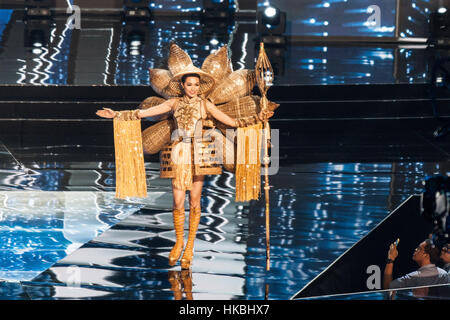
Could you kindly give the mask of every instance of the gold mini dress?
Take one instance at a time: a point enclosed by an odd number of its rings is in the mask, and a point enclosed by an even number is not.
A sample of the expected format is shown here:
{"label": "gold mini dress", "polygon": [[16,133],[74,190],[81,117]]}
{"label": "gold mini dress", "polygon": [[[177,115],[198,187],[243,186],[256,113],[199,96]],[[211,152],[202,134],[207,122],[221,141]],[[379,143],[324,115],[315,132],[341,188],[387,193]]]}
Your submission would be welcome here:
{"label": "gold mini dress", "polygon": [[208,133],[207,127],[210,122],[208,119],[209,115],[203,119],[201,112],[201,104],[206,103],[199,97],[190,98],[186,96],[178,99],[173,110],[172,115],[175,127],[171,137],[171,142],[162,148],[160,155],[160,178],[172,178],[174,186],[178,189],[185,190],[191,190],[193,178],[196,175],[214,175],[222,173],[219,156],[217,150],[214,137]]}

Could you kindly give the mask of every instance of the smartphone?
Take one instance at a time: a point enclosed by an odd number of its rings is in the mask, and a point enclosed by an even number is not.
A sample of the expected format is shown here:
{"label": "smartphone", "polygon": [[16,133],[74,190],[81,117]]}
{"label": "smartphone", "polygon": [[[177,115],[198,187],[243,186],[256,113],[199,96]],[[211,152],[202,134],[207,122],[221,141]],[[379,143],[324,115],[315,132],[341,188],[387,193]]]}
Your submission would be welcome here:
{"label": "smartphone", "polygon": [[394,243],[395,246],[399,246],[398,245],[400,241],[399,237]]}

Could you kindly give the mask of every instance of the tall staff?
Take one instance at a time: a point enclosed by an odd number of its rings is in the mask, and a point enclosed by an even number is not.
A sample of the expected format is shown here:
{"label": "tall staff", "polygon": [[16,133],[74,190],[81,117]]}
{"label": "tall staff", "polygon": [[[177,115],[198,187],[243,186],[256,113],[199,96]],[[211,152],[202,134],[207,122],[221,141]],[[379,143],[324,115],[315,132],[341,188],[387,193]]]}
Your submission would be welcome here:
{"label": "tall staff", "polygon": [[[260,104],[263,112],[268,112],[268,107],[267,92],[269,88],[273,83],[273,69],[267,56],[264,49],[264,43],[260,42],[260,49],[255,68],[257,84],[261,94]],[[270,160],[268,150],[270,143],[270,126],[267,118],[265,117],[263,122],[264,138],[264,156],[263,161],[265,169],[265,182],[264,186],[266,205],[265,213],[266,219],[266,270],[270,270],[270,225],[269,194],[268,168]]]}

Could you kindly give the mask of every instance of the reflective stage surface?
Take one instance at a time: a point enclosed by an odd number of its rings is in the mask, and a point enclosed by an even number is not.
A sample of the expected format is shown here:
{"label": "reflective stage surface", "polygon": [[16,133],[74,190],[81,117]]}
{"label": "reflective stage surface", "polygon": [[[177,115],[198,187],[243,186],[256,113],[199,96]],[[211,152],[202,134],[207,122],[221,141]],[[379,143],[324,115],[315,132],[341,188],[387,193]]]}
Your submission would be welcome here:
{"label": "reflective stage surface", "polygon": [[[216,177],[210,176],[205,182],[202,201],[202,215],[196,242],[194,263],[191,272],[181,272],[180,266],[169,267],[167,258],[175,238],[172,224],[170,180],[158,178],[158,163],[146,162],[149,198],[118,205],[111,191],[114,187],[113,163],[89,161],[93,157],[87,154],[85,162],[68,160],[70,154],[75,154],[76,147],[59,148],[60,156],[67,160],[52,161],[52,156],[46,155],[46,149],[34,148],[36,160],[30,161],[31,154],[25,155],[24,150],[10,150],[5,147],[2,157],[11,163],[2,162],[1,197],[11,199],[2,205],[2,259],[9,268],[1,273],[17,280],[0,283],[0,291],[2,299],[202,299],[289,299],[357,241],[371,230],[392,210],[410,195],[421,192],[422,182],[426,175],[445,170],[446,163],[428,162],[386,162],[374,163],[330,162],[283,164],[277,175],[269,177],[272,186],[270,199],[271,221],[271,271],[265,272],[264,200],[247,204],[234,202],[234,176],[228,172]],[[36,259],[40,260],[39,269],[44,273],[38,274]],[[48,195],[35,200],[36,195]],[[38,191],[47,189],[55,190],[50,192]]]}
{"label": "reflective stage surface", "polygon": [[[289,299],[378,224],[410,195],[420,193],[426,176],[450,171],[450,136],[435,141],[431,135],[437,125],[420,117],[401,121],[394,117],[389,120],[363,120],[365,109],[376,114],[384,99],[397,104],[396,98],[352,101],[353,93],[345,90],[327,110],[338,110],[348,102],[360,116],[347,115],[345,120],[336,120],[329,114],[312,117],[297,115],[271,119],[272,127],[280,130],[279,171],[270,177],[271,271],[265,271],[265,199],[248,203],[235,203],[234,198],[234,175],[226,172],[206,179],[202,197],[202,215],[196,241],[192,271],[181,271],[180,266],[168,267],[168,256],[175,239],[172,220],[172,196],[170,180],[160,179],[158,157],[145,158],[149,195],[146,199],[114,200],[115,172],[112,136],[104,121],[93,122],[88,114],[98,101],[60,103],[52,97],[35,101],[31,87],[23,87],[32,103],[10,96],[6,86],[3,102],[4,112],[0,134],[0,218],[1,242],[0,299]],[[188,52],[198,67],[212,51],[226,44],[235,70],[254,67],[258,47],[255,21],[235,21],[220,27],[200,26],[198,19],[156,19],[148,24],[124,23],[115,16],[91,16],[82,20],[81,30],[71,30],[66,24],[66,16],[60,16],[47,23],[26,23],[18,10],[0,9],[0,84],[47,85],[113,85],[136,86],[149,84],[149,68],[166,68],[169,42],[173,39]],[[436,57],[446,56],[447,52],[434,52],[421,45],[412,46],[386,43],[340,44],[311,43],[266,49],[273,66],[277,88],[289,90],[289,85],[378,84],[427,83]],[[317,7],[313,22],[304,17],[296,22],[296,30],[306,30],[307,35],[327,31],[328,7]],[[287,101],[280,108],[297,107],[299,113],[317,110],[320,105]],[[346,297],[350,299],[381,299],[383,293],[364,293]],[[402,101],[402,110],[421,107],[423,99]],[[20,119],[7,113],[24,103]],[[359,24],[350,26],[338,34],[362,28]],[[327,95],[310,99],[324,104]],[[352,11],[344,20],[350,23],[357,12]],[[387,21],[385,34],[390,35],[392,23]],[[119,101],[114,106],[123,109],[127,102]],[[123,96],[132,101],[137,99],[127,92]],[[141,39],[131,39],[132,34],[139,34]],[[422,30],[420,25],[410,31]],[[102,96],[99,101],[111,101]]]}
{"label": "reflective stage surface", "polygon": [[76,250],[82,245],[96,237],[111,226],[138,210],[141,206],[128,203],[114,199],[114,192],[56,192],[34,191],[2,191],[0,195],[0,209],[1,219],[0,226],[1,242],[0,259],[1,263],[0,278],[9,281],[20,281],[32,279],[55,263]]}

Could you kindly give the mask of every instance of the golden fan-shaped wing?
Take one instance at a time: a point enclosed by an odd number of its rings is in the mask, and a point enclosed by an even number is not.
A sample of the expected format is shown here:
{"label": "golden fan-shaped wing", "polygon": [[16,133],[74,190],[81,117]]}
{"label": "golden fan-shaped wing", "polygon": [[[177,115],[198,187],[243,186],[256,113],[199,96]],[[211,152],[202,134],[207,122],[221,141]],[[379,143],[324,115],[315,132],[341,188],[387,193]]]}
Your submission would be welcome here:
{"label": "golden fan-shaped wing", "polygon": [[146,98],[144,101],[143,100],[139,106],[139,108],[144,110],[158,105],[166,101],[166,99],[159,97],[154,96]]}
{"label": "golden fan-shaped wing", "polygon": [[149,127],[142,132],[143,150],[145,154],[154,154],[159,152],[163,147],[165,145],[170,142],[171,138],[171,134],[174,129],[174,124],[173,120],[164,120],[159,122],[154,125]]}
{"label": "golden fan-shaped wing", "polygon": [[234,99],[224,104],[218,106],[219,109],[231,117],[235,119],[242,117],[246,117],[251,116],[257,114],[257,111],[259,103],[259,97],[255,96],[245,96],[240,98]]}
{"label": "golden fan-shaped wing", "polygon": [[168,66],[169,70],[173,76],[183,71],[190,65],[192,65],[192,61],[188,54],[184,51],[177,45],[175,43],[171,43],[170,48],[168,62]]}
{"label": "golden fan-shaped wing", "polygon": [[217,83],[218,83],[232,72],[230,62],[228,58],[227,46],[223,46],[218,50],[207,57],[204,61],[201,68],[204,71],[212,75]]}
{"label": "golden fan-shaped wing", "polygon": [[[219,109],[231,117],[235,119],[257,115],[261,111],[261,107],[260,103],[261,97],[253,95],[247,96],[235,99],[227,103],[218,106]],[[269,111],[274,111],[280,105],[271,101],[268,101],[268,107]]]}
{"label": "golden fan-shaped wing", "polygon": [[[253,95],[234,99],[227,103],[216,106],[226,114],[234,119],[244,118],[256,115],[258,115],[261,110],[261,106],[260,103],[261,97]],[[227,131],[225,130],[231,128],[226,125],[220,122],[216,121],[216,127],[224,133]],[[268,101],[268,110],[273,111],[280,105],[273,102]]]}
{"label": "golden fan-shaped wing", "polygon": [[163,69],[149,69],[150,79],[150,84],[154,91],[159,95],[167,99],[172,97],[176,97],[182,95],[181,91],[168,85],[172,77],[171,72],[167,70]]}
{"label": "golden fan-shaped wing", "polygon": [[216,105],[228,102],[236,98],[247,96],[251,93],[254,86],[256,82],[256,78],[254,70],[241,69],[233,72],[221,81],[207,97]]}

